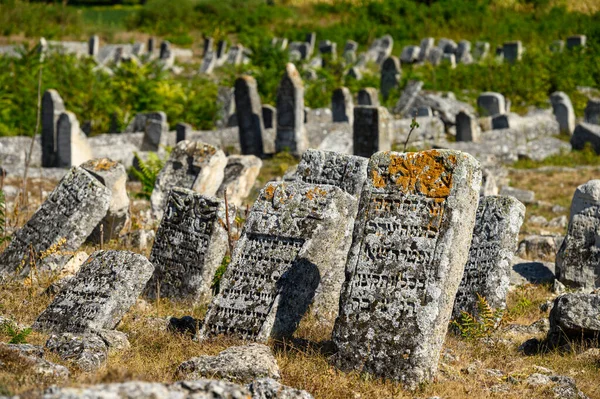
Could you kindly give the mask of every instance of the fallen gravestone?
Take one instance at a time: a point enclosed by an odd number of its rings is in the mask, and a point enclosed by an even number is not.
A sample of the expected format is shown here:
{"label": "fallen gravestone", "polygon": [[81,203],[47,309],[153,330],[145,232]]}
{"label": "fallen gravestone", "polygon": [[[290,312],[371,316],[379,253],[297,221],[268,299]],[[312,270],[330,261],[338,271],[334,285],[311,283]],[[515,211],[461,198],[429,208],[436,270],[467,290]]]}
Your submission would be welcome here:
{"label": "fallen gravestone", "polygon": [[235,85],[235,99],[237,119],[239,130],[239,138],[242,155],[254,155],[258,157],[262,157],[264,153],[263,144],[263,138],[264,126],[262,116],[262,108],[260,98],[257,89],[256,80],[252,77],[244,75],[236,80]]}
{"label": "fallen gravestone", "polygon": [[280,83],[277,94],[277,127],[275,144],[276,152],[288,151],[297,156],[302,154],[309,146],[308,139],[304,125],[304,86],[296,67],[291,63],[286,64],[286,71]]}
{"label": "fallen gravestone", "polygon": [[361,157],[326,151],[322,151],[310,149],[304,153],[300,162],[292,178],[294,180],[299,180],[306,183],[323,185],[323,184],[336,186],[355,197],[359,199],[366,177],[368,159]]}
{"label": "fallen gravestone", "polygon": [[57,162],[56,155],[57,150],[56,146],[57,138],[57,134],[56,127],[59,116],[65,111],[64,103],[61,97],[57,91],[50,89],[45,92],[42,98],[41,109],[41,116],[42,132],[41,136],[42,146],[42,167],[55,167]]}
{"label": "fallen gravestone", "polygon": [[546,343],[552,348],[564,346],[570,346],[576,342],[587,341],[587,346],[598,347],[600,343],[600,295],[593,294],[569,293],[560,296],[555,299],[549,318],[550,324],[550,329],[547,336]]}
{"label": "fallen gravestone", "polygon": [[386,108],[373,106],[358,106],[354,108],[353,137],[354,155],[365,157],[369,157],[377,151],[385,151],[391,149],[391,140],[393,125],[393,121]]}
{"label": "fallen gravestone", "polygon": [[481,173],[478,162],[470,155],[455,151],[433,150],[416,153],[379,152],[371,157],[365,187],[362,194],[351,248],[346,267],[346,277],[340,301],[340,313],[334,327],[333,340],[339,350],[334,359],[335,364],[343,370],[356,370],[396,380],[411,388],[432,378],[435,373],[452,311],[453,303],[466,263],[477,210],[475,206],[480,191]]}
{"label": "fallen gravestone", "polygon": [[509,290],[512,265],[511,261],[517,246],[518,236],[525,214],[525,206],[517,200],[512,197],[489,196],[480,199],[469,255],[462,280],[455,298],[453,318],[458,318],[463,311],[473,315],[477,315],[478,309],[478,295],[485,299],[492,309],[504,309],[506,305],[506,296]]}
{"label": "fallen gravestone", "polygon": [[121,320],[124,315],[135,302],[152,274],[154,267],[144,256],[125,251],[98,251],[93,253],[83,265],[78,273],[64,290],[58,294],[50,305],[45,309],[32,326],[34,330],[55,333],[69,332],[74,333],[83,333],[91,330],[114,329]]}
{"label": "fallen gravestone", "polygon": [[202,195],[187,189],[176,187],[170,190],[163,216],[157,232],[149,259],[155,268],[152,277],[146,286],[145,295],[152,299],[160,297],[183,299],[191,299],[196,303],[208,302],[211,295],[211,287],[215,273],[222,262],[228,248],[228,234],[226,230],[226,218],[224,201]]}
{"label": "fallen gravestone", "polygon": [[333,122],[346,122],[352,125],[353,121],[353,110],[354,106],[352,96],[352,94],[347,87],[342,87],[337,89],[333,91],[331,102],[331,106]]}
{"label": "fallen gravestone", "polygon": [[333,186],[308,184],[300,182],[267,183],[252,207],[241,236],[234,250],[232,260],[220,282],[220,291],[212,301],[199,337],[203,339],[221,334],[233,335],[243,339],[265,342],[270,338],[276,339],[291,336],[310,305],[314,313],[332,321],[338,311],[338,300],[344,274],[344,263],[351,240],[351,233],[357,202],[352,196]]}
{"label": "fallen gravestone", "polygon": [[21,276],[26,276],[34,266],[39,271],[58,270],[62,268],[100,222],[106,216],[111,198],[111,191],[86,171],[78,167],[74,167],[64,177],[42,205],[22,228],[13,235],[10,244],[0,256],[0,274],[5,275],[15,273]]}
{"label": "fallen gravestone", "polygon": [[227,196],[228,204],[233,206],[240,207],[245,199],[248,197],[254,185],[262,167],[262,162],[259,158],[252,155],[232,155],[227,158],[227,164],[224,171],[224,178],[216,194],[217,198],[225,198],[225,193]]}
{"label": "fallen gravestone", "polygon": [[596,238],[600,230],[600,180],[592,180],[576,188],[571,205],[569,225],[567,234],[557,254],[556,261],[556,275],[558,280],[568,286],[590,290],[600,287],[600,247]]}
{"label": "fallen gravestone", "polygon": [[186,140],[178,143],[172,151],[169,158],[156,178],[155,186],[150,199],[153,213],[156,219],[161,219],[168,193],[171,188],[178,187],[189,189],[207,196],[214,196],[222,182],[227,161],[226,157],[222,151],[210,145]]}

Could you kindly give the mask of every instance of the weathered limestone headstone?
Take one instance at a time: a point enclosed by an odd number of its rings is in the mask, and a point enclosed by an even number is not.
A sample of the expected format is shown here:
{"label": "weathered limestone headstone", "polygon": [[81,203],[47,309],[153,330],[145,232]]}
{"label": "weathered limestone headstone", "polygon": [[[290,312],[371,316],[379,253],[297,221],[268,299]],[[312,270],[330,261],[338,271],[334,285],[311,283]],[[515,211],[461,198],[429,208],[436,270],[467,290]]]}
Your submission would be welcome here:
{"label": "weathered limestone headstone", "polygon": [[430,49],[429,54],[427,58],[427,60],[431,65],[436,66],[440,65],[442,58],[444,54],[443,50],[438,47],[434,47]]}
{"label": "weathered limestone headstone", "polygon": [[125,130],[126,133],[145,132],[148,121],[151,120],[167,123],[167,117],[165,113],[161,111],[157,112],[153,112],[141,113],[136,114],[132,121],[128,125]]}
{"label": "weathered limestone headstone", "polygon": [[589,99],[586,107],[584,113],[584,118],[585,122],[593,124],[600,125],[600,99],[596,98],[597,99]]}
{"label": "weathered limestone headstone", "polygon": [[332,95],[331,106],[333,122],[346,122],[352,125],[353,121],[353,110],[354,106],[352,96],[352,94],[349,89],[345,87],[342,87],[335,90]]}
{"label": "weathered limestone headstone", "polygon": [[262,116],[265,130],[266,129],[268,129],[276,127],[277,116],[277,112],[276,108],[270,105],[263,105],[262,108]]}
{"label": "weathered limestone headstone", "polygon": [[483,297],[493,309],[504,309],[506,305],[506,296],[509,290],[512,265],[512,258],[517,248],[519,232],[525,216],[525,206],[513,197],[487,196],[480,199],[468,260],[466,264],[462,280],[455,298],[453,318],[458,318],[463,310],[475,316],[477,312],[477,294]]}
{"label": "weathered limestone headstone", "polygon": [[[400,97],[393,110],[394,113],[402,116],[406,116],[409,111],[413,108],[413,105],[423,86],[423,82],[416,80],[411,80],[407,82],[407,83]],[[408,116],[414,116],[413,114]]]}
{"label": "weathered limestone headstone", "polygon": [[591,144],[592,148],[595,150],[596,154],[600,154],[600,125],[598,125],[582,122],[576,126],[570,141],[573,149],[580,150],[584,149],[586,144]]}
{"label": "weathered limestone headstone", "polygon": [[507,42],[503,44],[503,54],[504,60],[511,63],[516,61],[520,61],[522,57],[523,50],[521,41],[514,41],[512,42]]}
{"label": "weathered limestone headstone", "polygon": [[176,125],[176,143],[186,140],[190,133],[193,129],[191,125],[186,123],[181,122]]}
{"label": "weathered limestone headstone", "polygon": [[311,32],[306,35],[305,42],[308,43],[309,47],[309,51],[306,58],[310,58],[313,54],[316,43],[316,34],[315,32]]}
{"label": "weathered limestone headstone", "polygon": [[479,140],[479,136],[480,130],[477,122],[477,118],[463,111],[462,111],[457,114],[456,119],[456,141],[459,142],[470,142],[475,142]]}
{"label": "weathered limestone headstone", "polygon": [[228,238],[226,228],[225,201],[202,195],[187,189],[176,187],[169,192],[163,217],[159,226],[149,259],[155,268],[152,277],[148,282],[144,291],[146,296],[153,299],[157,296],[182,299],[191,299],[195,302],[207,302],[211,295],[211,286],[216,270],[221,264],[228,248]]}
{"label": "weathered limestone headstone", "polygon": [[203,50],[203,55],[205,55],[209,52],[213,52],[212,51],[214,44],[214,38],[207,36],[204,37]]}
{"label": "weathered limestone headstone", "polygon": [[439,39],[437,47],[441,49],[446,54],[455,54],[458,46],[456,42],[450,39],[444,38],[440,38],[442,39]]}
{"label": "weathered limestone headstone", "polygon": [[349,247],[352,227],[357,202],[352,196],[333,186],[308,184],[300,182],[271,182],[265,186],[252,208],[233,254],[232,260],[220,283],[220,292],[212,301],[199,336],[205,338],[222,334],[232,335],[245,339],[264,342],[271,338],[277,339],[291,336],[310,305],[317,314],[331,320],[337,313],[339,296],[344,274],[344,261]]}
{"label": "weathered limestone headstone", "polygon": [[159,220],[162,216],[168,193],[174,186],[192,190],[206,196],[214,196],[222,182],[227,159],[223,151],[207,144],[185,140],[178,143],[173,149],[164,167],[158,174],[150,200],[153,214]]}
{"label": "weathered limestone headstone", "polygon": [[490,46],[489,42],[483,42],[479,41],[475,43],[475,46],[473,52],[473,57],[475,61],[480,61],[488,56],[490,48]]}
{"label": "weathered limestone headstone", "polygon": [[367,172],[368,158],[343,154],[329,151],[324,151],[309,149],[304,153],[300,162],[292,178],[294,180],[299,180],[306,183],[323,185],[323,184],[336,186],[355,197],[360,198],[364,183],[367,177]]}
{"label": "weathered limestone headstone", "polygon": [[227,54],[227,47],[228,45],[226,40],[220,40],[217,45],[216,55],[217,61],[217,65],[220,65],[219,66],[223,64],[226,58]]}
{"label": "weathered limestone headstone", "polygon": [[264,128],[262,116],[262,108],[260,98],[257,89],[256,81],[253,77],[245,75],[237,79],[235,83],[235,99],[237,119],[239,130],[239,136],[241,151],[243,155],[254,155],[258,157],[262,157],[264,153],[263,146],[263,134]]}
{"label": "weathered limestone headstone", "polygon": [[107,212],[111,198],[111,191],[103,185],[86,171],[78,167],[74,167],[64,177],[42,205],[22,228],[13,235],[10,244],[0,256],[0,274],[5,275],[13,273],[23,276],[28,274],[34,261],[38,271],[49,270],[58,270],[62,268],[105,216]]}
{"label": "weathered limestone headstone", "polygon": [[354,147],[354,155],[369,157],[379,151],[386,151],[391,149],[392,124],[393,120],[386,108],[382,107],[368,106],[356,106],[354,110],[353,139]]}
{"label": "weathered limestone headstone", "polygon": [[592,290],[600,287],[600,244],[597,239],[600,232],[600,180],[591,180],[576,189],[571,205],[569,225],[567,234],[556,256],[556,278],[565,285],[576,288],[582,288]]}
{"label": "weathered limestone headstone", "polygon": [[368,87],[361,89],[358,93],[358,105],[373,106],[380,106],[378,92],[376,88]]}
{"label": "weathered limestone headstone", "polygon": [[59,117],[56,126],[57,133],[56,154],[56,162],[55,166],[60,167],[65,167],[78,166],[87,161],[93,158],[92,150],[84,133],[81,131],[79,123],[76,117],[73,113],[67,111],[62,113]]}
{"label": "weathered limestone headstone", "polygon": [[339,351],[333,361],[343,370],[356,370],[396,380],[411,388],[431,379],[435,373],[452,311],[454,300],[466,263],[474,224],[481,179],[479,163],[468,154],[455,151],[433,150],[415,153],[380,152],[371,157],[365,187],[362,194],[350,252],[346,267],[346,277],[340,301],[340,312],[334,328],[333,339]]}
{"label": "weathered limestone headstone", "polygon": [[554,115],[559,124],[561,132],[565,133],[572,134],[575,128],[575,115],[573,107],[569,97],[563,92],[556,92],[551,95],[551,102],[553,109]]}
{"label": "weathered limestone headstone", "polygon": [[388,98],[389,94],[392,90],[397,88],[399,84],[401,76],[401,71],[400,62],[397,57],[393,56],[389,56],[383,63],[381,69],[381,92],[384,99]]}
{"label": "weathered limestone headstone", "polygon": [[280,83],[277,94],[277,128],[275,144],[276,153],[288,150],[295,155],[300,155],[308,148],[309,144],[304,125],[304,86],[296,67],[291,63],[286,64],[286,71]]}
{"label": "weathered limestone headstone", "polygon": [[471,42],[465,40],[461,40],[458,44],[456,55],[456,62],[463,64],[470,64],[473,62],[473,58],[471,54]]}
{"label": "weathered limestone headstone", "polygon": [[324,40],[319,43],[319,51],[322,57],[322,67],[325,67],[327,65],[327,61],[330,60],[335,61],[337,58],[337,43],[328,40]]}
{"label": "weathered limestone headstone", "polygon": [[159,59],[164,60],[171,58],[172,52],[171,45],[169,41],[162,41],[160,47]]}
{"label": "weathered limestone headstone", "polygon": [[498,114],[491,117],[491,126],[493,130],[506,129],[510,128],[510,119],[508,115],[506,114]]}
{"label": "weathered limestone headstone", "polygon": [[101,238],[105,242],[118,238],[121,232],[130,219],[130,201],[127,192],[127,172],[124,165],[106,158],[90,160],[80,166],[103,184],[111,193],[110,203],[106,215],[87,239],[93,242],[100,242]]}
{"label": "weathered limestone headstone", "polygon": [[143,151],[151,151],[158,152],[162,145],[164,147],[167,143],[168,124],[164,121],[160,120],[148,119],[146,125],[142,142],[141,149]]}
{"label": "weathered limestone headstone", "polygon": [[90,37],[88,44],[88,55],[94,57],[98,55],[99,49],[99,37],[96,35],[94,35]]}
{"label": "weathered limestone headstone", "polygon": [[224,171],[224,177],[216,195],[219,198],[223,198],[227,192],[228,205],[233,205],[237,207],[241,207],[243,202],[249,195],[254,185],[262,167],[262,162],[258,157],[251,155],[232,155],[227,158],[227,165]]}
{"label": "weathered limestone headstone", "polygon": [[423,38],[420,44],[420,49],[418,61],[421,62],[425,61],[428,57],[431,50],[434,46],[435,42],[435,39],[431,37],[427,38]]}
{"label": "weathered limestone headstone", "polygon": [[200,73],[211,74],[214,70],[214,69],[217,65],[218,58],[217,57],[216,53],[210,49],[210,51],[206,52],[204,55],[200,68]]}
{"label": "weathered limestone headstone", "polygon": [[358,43],[354,41],[350,40],[348,40],[345,45],[343,54],[343,58],[347,64],[354,64],[356,61],[357,55],[356,57],[356,52],[358,48]]}
{"label": "weathered limestone headstone", "polygon": [[410,45],[404,47],[401,54],[400,59],[401,63],[411,64],[416,62],[419,60],[421,48],[418,46]]}
{"label": "weathered limestone headstone", "polygon": [[485,92],[480,94],[477,101],[477,105],[481,108],[484,113],[484,116],[492,116],[506,113],[506,105],[504,96],[502,94],[493,92]]}
{"label": "weathered limestone headstone", "polygon": [[64,102],[56,90],[50,89],[45,92],[42,98],[41,112],[42,132],[42,167],[55,167],[57,162],[57,153],[56,142],[57,138],[56,125],[60,114],[65,111]]}
{"label": "weathered limestone headstone", "polygon": [[566,46],[569,50],[570,49],[578,47],[585,47],[586,45],[586,41],[587,37],[584,35],[575,35],[567,38],[566,42]]}
{"label": "weathered limestone headstone", "polygon": [[36,330],[51,333],[60,333],[64,332],[79,333],[91,330],[114,329],[128,310],[136,301],[153,272],[154,267],[144,256],[126,251],[98,251],[93,253],[83,265],[78,273],[69,284],[57,295],[52,303],[43,311],[32,326]]}

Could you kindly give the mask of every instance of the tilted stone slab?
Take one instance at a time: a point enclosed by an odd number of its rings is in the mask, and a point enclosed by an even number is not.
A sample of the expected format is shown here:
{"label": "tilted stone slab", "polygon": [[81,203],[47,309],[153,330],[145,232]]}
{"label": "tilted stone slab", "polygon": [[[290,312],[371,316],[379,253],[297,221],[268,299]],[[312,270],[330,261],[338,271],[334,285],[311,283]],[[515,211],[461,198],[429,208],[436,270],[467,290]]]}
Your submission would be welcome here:
{"label": "tilted stone slab", "polygon": [[239,128],[239,140],[242,154],[262,157],[264,153],[263,143],[264,125],[262,117],[262,109],[260,97],[258,93],[256,80],[253,77],[244,75],[236,80],[235,85],[235,100],[237,120]]}
{"label": "tilted stone slab", "polygon": [[275,143],[276,152],[281,152],[288,149],[292,154],[301,155],[309,146],[308,139],[304,125],[304,86],[296,67],[291,63],[286,64],[286,71],[280,83],[277,94],[277,131]]}
{"label": "tilted stone slab", "polygon": [[63,112],[59,117],[56,126],[57,131],[56,136],[57,138],[56,167],[67,167],[78,166],[87,161],[93,158],[92,149],[84,133],[81,131],[79,122],[74,114],[70,112]]}
{"label": "tilted stone slab", "polygon": [[368,179],[362,194],[353,236],[353,241],[346,268],[346,277],[340,301],[340,312],[334,328],[333,339],[339,350],[333,362],[343,370],[356,370],[396,380],[411,388],[432,378],[436,371],[439,357],[451,315],[455,296],[464,270],[474,225],[481,178],[480,166],[472,156],[457,151],[433,150],[415,153],[379,152],[371,157],[368,170]]}
{"label": "tilted stone slab", "polygon": [[52,303],[42,312],[33,325],[34,330],[56,333],[68,332],[75,333],[87,332],[91,330],[114,329],[128,310],[136,301],[153,272],[155,268],[144,256],[126,251],[97,251],[90,256],[70,283],[57,295]]}
{"label": "tilted stone slab", "polygon": [[351,239],[351,231],[358,201],[335,186],[315,185],[298,182],[273,182],[266,185],[252,208],[241,237],[234,250],[232,261],[220,282],[220,291],[210,305],[200,336],[204,338],[224,334],[261,342],[291,336],[311,303],[316,314],[332,320],[337,313],[340,289],[344,278],[344,264]]}
{"label": "tilted stone slab", "polygon": [[38,270],[57,270],[63,267],[71,257],[73,252],[77,250],[107,213],[111,199],[111,191],[86,171],[78,167],[74,167],[64,177],[42,205],[22,228],[14,234],[8,247],[0,256],[0,274],[4,275],[14,273],[23,276],[28,274],[33,261]]}
{"label": "tilted stone slab", "polygon": [[600,244],[596,238],[600,232],[600,180],[591,180],[577,188],[573,197],[571,205],[569,225],[567,234],[557,254],[556,261],[556,273],[557,279],[566,285],[579,288],[592,289],[600,287]]}
{"label": "tilted stone slab", "polygon": [[229,206],[233,205],[237,207],[241,206],[243,202],[249,195],[254,185],[262,167],[262,162],[258,157],[251,155],[232,155],[227,158],[227,166],[225,167],[223,180],[216,194],[217,198],[224,198],[226,193]]}
{"label": "tilted stone slab", "polygon": [[179,187],[189,189],[207,196],[214,196],[223,180],[227,159],[223,151],[205,143],[184,140],[178,143],[172,151],[169,158],[157,177],[150,201],[153,213],[157,219],[161,219],[169,190],[175,187]]}
{"label": "tilted stone slab", "polygon": [[340,188],[355,197],[359,198],[363,188],[367,175],[368,158],[343,154],[334,152],[316,150],[310,149],[304,153],[296,171],[292,178],[307,183],[332,185]]}
{"label": "tilted stone slab", "polygon": [[504,309],[506,305],[506,297],[510,284],[510,274],[512,266],[512,258],[517,247],[519,231],[525,215],[525,206],[513,197],[489,196],[480,199],[468,260],[466,264],[464,274],[455,299],[453,318],[459,317],[462,311],[477,315],[478,294],[485,299],[493,309]]}
{"label": "tilted stone slab", "polygon": [[150,260],[155,267],[154,274],[146,286],[145,295],[151,298],[162,297],[186,299],[203,302],[210,298],[212,280],[227,251],[228,239],[226,228],[226,218],[224,201],[202,195],[186,189],[175,188],[170,191],[164,214],[156,235],[150,256]]}
{"label": "tilted stone slab", "polygon": [[591,145],[594,150],[597,154],[600,154],[600,125],[596,125],[584,122],[577,125],[570,140],[573,149],[580,150],[584,149],[587,144]]}
{"label": "tilted stone slab", "polygon": [[42,167],[55,167],[57,162],[57,131],[56,126],[60,114],[66,110],[63,100],[56,90],[50,89],[45,92],[42,98],[41,107],[41,121],[42,131],[41,135],[42,147]]}

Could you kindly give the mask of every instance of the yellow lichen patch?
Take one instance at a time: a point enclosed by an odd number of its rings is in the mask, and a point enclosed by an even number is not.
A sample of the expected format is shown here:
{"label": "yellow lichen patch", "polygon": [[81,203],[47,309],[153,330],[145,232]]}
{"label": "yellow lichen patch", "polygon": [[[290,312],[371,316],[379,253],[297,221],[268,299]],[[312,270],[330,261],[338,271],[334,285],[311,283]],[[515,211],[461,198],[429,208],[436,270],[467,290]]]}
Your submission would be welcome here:
{"label": "yellow lichen patch", "polygon": [[94,165],[94,170],[97,171],[105,171],[109,170],[118,164],[118,163],[107,158],[104,158],[97,160]]}
{"label": "yellow lichen patch", "polygon": [[327,191],[322,189],[318,187],[315,187],[315,188],[308,190],[305,195],[309,200],[313,200],[316,196],[325,196],[327,193]]}
{"label": "yellow lichen patch", "polygon": [[388,167],[388,171],[392,180],[405,191],[423,194],[428,197],[437,198],[445,198],[449,196],[452,185],[452,173],[446,165],[446,160],[455,165],[457,159],[453,156],[449,156],[445,159],[437,150],[414,153],[409,153],[401,155],[390,154],[390,162]]}
{"label": "yellow lichen patch", "polygon": [[380,176],[376,170],[373,170],[372,173],[372,177],[373,185],[377,188],[381,188],[385,187],[386,183],[384,178]]}
{"label": "yellow lichen patch", "polygon": [[266,200],[268,201],[272,201],[274,197],[275,191],[275,186],[273,185],[269,185],[265,187],[264,195]]}

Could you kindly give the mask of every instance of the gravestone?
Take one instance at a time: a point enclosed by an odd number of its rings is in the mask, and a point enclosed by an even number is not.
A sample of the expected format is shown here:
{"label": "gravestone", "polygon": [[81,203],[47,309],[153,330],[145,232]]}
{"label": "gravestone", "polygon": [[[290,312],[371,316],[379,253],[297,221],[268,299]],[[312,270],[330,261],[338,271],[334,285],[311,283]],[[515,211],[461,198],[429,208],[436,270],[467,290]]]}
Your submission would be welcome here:
{"label": "gravestone", "polygon": [[329,41],[330,40],[326,40],[319,43],[319,53],[321,53],[322,63],[321,67],[325,68],[328,64],[328,61],[335,61],[337,58],[337,43]]}
{"label": "gravestone", "polygon": [[251,155],[232,155],[227,158],[227,164],[224,171],[224,177],[216,195],[219,198],[224,198],[226,192],[229,206],[233,205],[237,207],[241,207],[244,201],[249,195],[254,186],[262,166],[262,162],[258,157]]}
{"label": "gravestone", "polygon": [[299,156],[307,149],[309,145],[304,124],[304,86],[296,67],[291,63],[286,64],[286,71],[280,83],[277,94],[276,106],[277,112],[277,127],[275,143],[276,152],[280,152],[288,150],[294,155]]}
{"label": "gravestone", "polygon": [[473,62],[473,58],[471,54],[471,42],[465,40],[461,40],[458,44],[456,55],[456,59],[457,63],[466,64],[470,64]]}
{"label": "gravestone", "polygon": [[218,128],[229,127],[237,126],[236,105],[235,107],[234,88],[232,87],[227,87],[219,86],[217,93],[217,102],[219,107],[218,116],[218,120],[216,124]]}
{"label": "gravestone", "polygon": [[217,60],[217,64],[222,64],[224,61],[226,57],[227,51],[227,41],[225,40],[220,40],[217,45],[216,56]]}
{"label": "gravestone", "polygon": [[219,149],[207,144],[185,140],[178,143],[173,149],[163,168],[158,174],[150,200],[153,213],[156,219],[161,220],[163,213],[163,209],[166,203],[168,192],[175,187],[185,188],[207,196],[215,195],[223,179],[225,166],[227,162],[225,154]]}
{"label": "gravestone", "polygon": [[165,121],[152,119],[147,120],[141,147],[139,148],[143,151],[150,151],[157,152],[162,147],[166,146],[167,142],[168,125]]}
{"label": "gravestone", "polygon": [[324,151],[309,149],[304,153],[295,173],[294,173],[291,180],[298,180],[306,183],[322,185],[332,185],[338,187],[358,199],[361,194],[363,186],[367,176],[367,172],[368,158],[349,155],[328,151]]}
{"label": "gravestone", "polygon": [[439,39],[437,47],[443,50],[444,54],[455,54],[458,46],[455,41],[446,38],[442,38],[440,39]]}
{"label": "gravestone", "polygon": [[600,154],[600,125],[597,125],[583,122],[577,125],[570,140],[573,149],[577,150],[581,150],[585,148],[586,144],[590,144],[597,154]]}
{"label": "gravestone", "polygon": [[502,49],[504,60],[510,63],[516,62],[521,60],[523,50],[521,41],[515,41],[509,42],[504,43]]}
{"label": "gravestone", "polygon": [[353,110],[354,106],[352,96],[352,94],[349,89],[345,87],[342,87],[335,90],[332,95],[331,106],[333,122],[346,122],[352,125],[353,121]]}
{"label": "gravestone", "polygon": [[110,190],[111,194],[109,206],[106,215],[89,236],[87,240],[97,244],[102,240],[107,243],[112,239],[117,239],[125,226],[130,220],[130,201],[127,192],[127,172],[124,166],[107,158],[90,160],[80,166],[94,177]]}
{"label": "gravestone", "polygon": [[211,295],[211,287],[216,270],[221,264],[228,248],[228,238],[226,227],[225,201],[202,195],[190,190],[176,187],[170,190],[162,219],[159,226],[149,260],[155,267],[154,272],[147,284],[144,293],[150,300],[159,297],[193,300],[195,304],[207,302]]}
{"label": "gravestone", "polygon": [[590,98],[584,111],[584,118],[585,122],[593,124],[600,125],[600,98],[593,98],[595,99]]}
{"label": "gravestone", "polygon": [[413,105],[417,97],[421,91],[423,86],[423,82],[416,80],[411,80],[407,82],[407,83],[399,99],[394,108],[393,112],[401,116],[406,116],[409,111],[413,108]]}
{"label": "gravestone", "polygon": [[162,41],[160,47],[159,58],[162,60],[166,60],[172,57],[173,53],[171,47],[171,45],[169,41]]}
{"label": "gravestone", "polygon": [[146,129],[147,124],[149,120],[153,120],[167,124],[167,115],[163,112],[149,112],[147,113],[140,113],[136,114],[134,118],[128,125],[125,130],[125,133],[144,132]]}
{"label": "gravestone", "polygon": [[444,54],[443,50],[438,47],[434,47],[430,49],[429,54],[427,58],[427,60],[431,65],[436,66],[440,65],[442,61],[442,58]]}
{"label": "gravestone", "polygon": [[358,43],[354,41],[350,40],[348,40],[345,45],[344,49],[343,56],[344,59],[347,64],[354,64],[356,61],[356,52],[358,48]]}
{"label": "gravestone", "polygon": [[375,62],[380,65],[392,54],[394,42],[392,36],[388,34],[381,37],[378,44]]}
{"label": "gravestone", "polygon": [[155,39],[154,37],[150,37],[149,39],[148,37],[147,45],[148,53],[151,57],[154,52],[155,46]]}
{"label": "gravestone", "polygon": [[265,342],[270,338],[277,339],[291,336],[310,305],[315,313],[330,321],[337,313],[339,296],[344,274],[344,261],[348,250],[357,202],[352,196],[333,186],[308,184],[300,182],[271,182],[265,186],[252,208],[233,254],[232,260],[221,281],[219,294],[212,300],[199,338],[206,338],[222,334],[233,335],[243,339]]}
{"label": "gravestone", "polygon": [[480,61],[484,59],[488,56],[490,48],[490,43],[488,42],[483,42],[479,41],[474,44],[476,45],[475,46],[473,52],[473,57],[475,61]]}
{"label": "gravestone", "polygon": [[477,118],[463,111],[462,111],[457,114],[456,119],[456,142],[475,142],[479,141],[480,130],[477,122]]}
{"label": "gravestone", "polygon": [[425,38],[421,40],[418,60],[419,62],[423,62],[427,59],[432,48],[434,47],[435,39],[431,37],[427,38]]}
{"label": "gravestone", "polygon": [[189,136],[193,129],[191,125],[186,123],[181,122],[176,125],[176,143],[186,140]]}
{"label": "gravestone", "polygon": [[257,89],[256,80],[250,76],[244,75],[236,80],[235,85],[235,96],[236,112],[239,130],[239,138],[242,155],[254,155],[258,157],[262,157],[264,153],[263,146],[263,134],[264,128],[262,116],[262,110],[261,101]]}
{"label": "gravestone", "polygon": [[401,54],[400,59],[401,62],[411,64],[416,62],[419,60],[421,48],[418,46],[410,45],[404,47]]}
{"label": "gravestone", "polygon": [[550,44],[549,48],[552,53],[562,53],[565,47],[565,41],[563,40],[555,40]]}
{"label": "gravestone", "polygon": [[384,151],[391,150],[393,120],[385,107],[365,106],[356,106],[354,110],[353,137],[354,155],[365,157],[369,157],[379,151]]}
{"label": "gravestone", "polygon": [[55,167],[57,163],[57,150],[56,146],[57,136],[56,127],[59,116],[66,110],[62,99],[56,90],[50,89],[45,92],[42,98],[41,112],[42,132],[42,167]]}
{"label": "gravestone", "polygon": [[564,284],[570,287],[592,290],[600,287],[600,244],[597,239],[600,232],[600,180],[591,180],[576,189],[571,204],[569,224],[567,234],[556,256],[556,278]]}
{"label": "gravestone", "polygon": [[347,78],[356,80],[357,81],[361,80],[363,76],[361,71],[357,67],[353,67],[349,69],[346,75]]}
{"label": "gravestone", "polygon": [[368,178],[362,193],[352,244],[346,267],[346,278],[340,300],[340,312],[333,331],[333,340],[338,350],[333,362],[343,370],[356,370],[380,377],[393,379],[412,389],[434,377],[452,311],[454,298],[461,280],[468,254],[476,213],[476,207],[481,181],[481,172],[478,162],[468,154],[449,150],[434,150],[414,153],[379,152],[371,157],[367,173]]}
{"label": "gravestone", "polygon": [[308,43],[309,47],[309,51],[306,57],[306,58],[310,58],[314,52],[314,50],[316,43],[316,34],[315,32],[311,32],[306,35],[305,42]]}
{"label": "gravestone", "polygon": [[217,66],[217,56],[215,52],[211,50],[209,52],[205,53],[200,68],[200,73],[211,74],[216,66]]}
{"label": "gravestone", "polygon": [[239,65],[242,63],[244,54],[244,48],[242,45],[238,44],[230,47],[227,60],[226,63],[234,66]]}
{"label": "gravestone", "polygon": [[584,35],[575,35],[567,38],[566,42],[566,46],[568,49],[572,49],[578,47],[585,47],[586,45],[586,40],[588,38]]}
{"label": "gravestone", "polygon": [[433,117],[433,111],[430,107],[426,106],[422,106],[415,109],[411,113],[411,115],[416,115],[416,117],[429,118]]}
{"label": "gravestone", "polygon": [[213,51],[214,42],[214,38],[207,36],[204,37],[203,48],[203,55],[205,55],[208,53]]}
{"label": "gravestone", "polygon": [[40,315],[32,326],[34,330],[49,333],[83,333],[91,330],[114,329],[131,306],[135,304],[146,283],[152,274],[154,267],[144,256],[126,251],[96,251],[85,261],[80,270],[64,289],[55,297],[53,301]]}
{"label": "gravestone", "polygon": [[468,259],[460,285],[454,303],[453,318],[459,318],[462,311],[477,316],[478,294],[485,299],[492,309],[504,309],[506,305],[506,296],[509,290],[513,256],[517,248],[519,232],[525,215],[525,206],[514,197],[489,196],[480,198]]}
{"label": "gravestone", "polygon": [[276,127],[277,116],[277,112],[276,108],[270,105],[263,105],[262,108],[262,116],[265,130],[266,129],[268,129]]}
{"label": "gravestone", "polygon": [[368,87],[361,89],[358,93],[358,105],[369,106],[378,106],[380,105],[379,101],[378,92],[376,88]]}
{"label": "gravestone", "polygon": [[551,95],[551,103],[553,108],[553,112],[556,119],[559,124],[560,131],[564,133],[572,134],[575,128],[575,115],[573,107],[569,97],[563,92],[556,92]]}
{"label": "gravestone", "polygon": [[91,36],[88,42],[88,55],[94,57],[98,55],[99,49],[99,37],[96,35],[92,35],[94,36]]}
{"label": "gravestone", "polygon": [[380,86],[382,95],[385,101],[387,99],[391,91],[397,88],[399,84],[401,76],[401,71],[400,62],[397,57],[393,56],[389,56],[383,63],[381,69],[381,77]]}
{"label": "gravestone", "polygon": [[506,105],[504,96],[502,94],[493,92],[485,92],[480,94],[478,98],[477,103],[478,107],[482,110],[484,116],[492,116],[506,113]]}
{"label": "gravestone", "polygon": [[505,129],[509,129],[510,127],[510,120],[508,115],[506,114],[500,114],[493,116],[491,119],[491,126],[493,130]]}
{"label": "gravestone", "polygon": [[15,273],[21,276],[26,276],[34,263],[38,271],[60,270],[72,256],[73,252],[79,248],[97,225],[106,215],[111,198],[111,192],[96,179],[84,170],[78,167],[74,167],[62,179],[46,200],[21,229],[13,235],[9,245],[0,256],[0,274],[5,275]]}
{"label": "gravestone", "polygon": [[76,117],[73,113],[66,111],[59,116],[56,127],[57,132],[56,155],[56,167],[65,167],[78,166],[87,161],[93,158],[92,150],[84,133],[81,131],[79,123]]}

